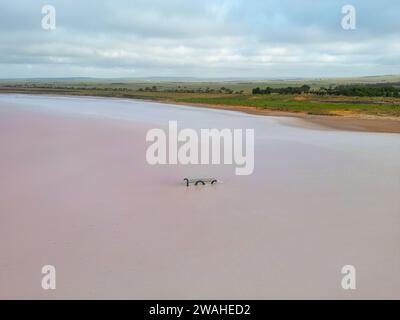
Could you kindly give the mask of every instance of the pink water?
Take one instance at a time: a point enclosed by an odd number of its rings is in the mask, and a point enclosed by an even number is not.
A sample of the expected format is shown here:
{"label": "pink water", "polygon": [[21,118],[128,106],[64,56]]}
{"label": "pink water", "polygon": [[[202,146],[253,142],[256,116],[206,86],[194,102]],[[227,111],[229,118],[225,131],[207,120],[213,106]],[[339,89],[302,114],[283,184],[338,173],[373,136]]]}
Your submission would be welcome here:
{"label": "pink water", "polygon": [[[351,132],[306,128],[300,120],[252,116],[239,113],[127,100],[9,95],[0,95],[0,298],[36,298],[40,299],[77,298],[256,298],[400,298],[400,135]],[[255,172],[249,176],[235,176],[233,166],[149,166],[145,160],[146,132],[150,128],[167,126],[168,120],[177,120],[182,127],[199,128],[255,128]],[[357,291],[344,291],[341,286],[341,267],[348,264],[355,265],[357,272]],[[214,186],[186,188],[181,182],[185,176],[216,176],[224,182]],[[57,273],[57,289],[45,291],[41,286],[41,267],[46,264],[55,265]]]}

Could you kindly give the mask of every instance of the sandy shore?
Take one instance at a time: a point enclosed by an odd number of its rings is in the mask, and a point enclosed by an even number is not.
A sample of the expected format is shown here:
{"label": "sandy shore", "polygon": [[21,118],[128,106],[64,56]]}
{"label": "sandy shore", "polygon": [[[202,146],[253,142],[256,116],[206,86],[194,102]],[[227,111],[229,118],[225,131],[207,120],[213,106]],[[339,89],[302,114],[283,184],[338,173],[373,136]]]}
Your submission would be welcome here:
{"label": "sandy shore", "polygon": [[[12,96],[0,103],[0,249],[0,298],[75,299],[93,298],[172,299],[210,298],[247,299],[296,298],[311,299],[400,298],[400,204],[399,199],[400,145],[397,135],[308,129],[296,125],[296,119],[287,118],[285,123],[275,117],[255,117],[230,112],[107,99]],[[254,174],[246,177],[235,176],[232,166],[149,166],[145,160],[145,135],[148,129],[164,125],[171,117],[186,126],[253,127],[256,131],[256,161]],[[184,176],[217,176],[224,183],[211,187],[187,188],[181,183]],[[344,291],[341,287],[341,266],[352,263],[357,269],[357,291]],[[57,272],[57,290],[44,292],[41,287],[41,267],[47,264],[55,265]]]}
{"label": "sandy shore", "polygon": [[[189,105],[202,108],[210,108],[215,109],[237,111],[255,115],[282,117],[294,117],[300,119],[305,122],[302,125],[308,127],[317,127],[320,129],[328,128],[333,129],[350,131],[371,132],[396,133],[400,133],[400,118],[390,117],[383,117],[362,115],[342,116],[327,116],[311,115],[303,113],[276,111],[246,106],[215,105],[209,104],[184,103],[177,103],[183,105]],[[301,121],[296,124],[301,125]],[[165,102],[168,103],[176,103],[174,102]]]}

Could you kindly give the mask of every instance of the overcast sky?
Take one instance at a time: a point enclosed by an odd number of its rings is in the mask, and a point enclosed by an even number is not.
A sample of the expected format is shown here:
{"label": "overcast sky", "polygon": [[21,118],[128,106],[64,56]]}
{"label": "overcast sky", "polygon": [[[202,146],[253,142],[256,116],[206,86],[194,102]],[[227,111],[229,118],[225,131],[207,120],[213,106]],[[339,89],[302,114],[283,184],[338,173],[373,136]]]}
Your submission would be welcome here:
{"label": "overcast sky", "polygon": [[[51,0],[47,1],[27,0],[0,0],[0,78],[37,77],[144,77],[155,76],[276,78],[289,77],[325,77],[400,74],[400,0],[259,0],[82,0]],[[356,30],[344,30],[341,25],[342,7],[347,4],[353,5],[357,11]],[[56,8],[56,30],[46,30],[42,28],[42,7],[47,3]]]}

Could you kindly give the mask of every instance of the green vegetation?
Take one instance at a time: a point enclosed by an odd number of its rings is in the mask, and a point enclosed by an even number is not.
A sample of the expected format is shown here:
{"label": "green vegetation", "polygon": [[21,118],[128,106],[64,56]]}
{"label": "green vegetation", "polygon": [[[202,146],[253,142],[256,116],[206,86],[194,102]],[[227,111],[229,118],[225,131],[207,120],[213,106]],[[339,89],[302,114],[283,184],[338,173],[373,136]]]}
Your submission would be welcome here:
{"label": "green vegetation", "polygon": [[294,96],[273,95],[256,98],[247,95],[245,96],[221,97],[206,98],[208,97],[187,98],[177,99],[181,102],[216,105],[237,106],[255,107],[255,108],[289,112],[313,114],[314,115],[326,115],[365,114],[379,116],[385,116],[400,117],[400,101],[384,102],[380,102],[373,100],[360,101],[360,100],[345,101],[337,99],[328,101],[319,99],[316,97],[307,97],[301,96],[302,100],[298,100],[298,97]]}
{"label": "green vegetation", "polygon": [[348,96],[371,97],[400,97],[400,83],[396,83],[391,85],[383,84],[367,84],[363,85],[359,84],[355,85],[342,85],[334,87],[328,88],[322,87],[318,89],[311,89],[311,87],[307,85],[303,85],[299,87],[293,87],[275,88],[267,87],[264,89],[260,89],[259,87],[252,89],[252,94],[270,94],[274,93],[283,94],[302,94],[306,93],[320,95]]}
{"label": "green vegetation", "polygon": [[396,98],[400,97],[400,84],[396,84],[398,87],[392,86],[368,85],[358,85],[338,86],[332,89],[328,89],[320,88],[325,91],[323,94],[334,95],[352,96],[369,97],[396,97]]}
{"label": "green vegetation", "polygon": [[265,89],[261,89],[258,87],[252,90],[252,94],[270,94],[274,93],[283,94],[297,94],[310,93],[310,86],[306,85],[302,85],[301,87],[294,87],[278,88],[274,88],[268,87]]}

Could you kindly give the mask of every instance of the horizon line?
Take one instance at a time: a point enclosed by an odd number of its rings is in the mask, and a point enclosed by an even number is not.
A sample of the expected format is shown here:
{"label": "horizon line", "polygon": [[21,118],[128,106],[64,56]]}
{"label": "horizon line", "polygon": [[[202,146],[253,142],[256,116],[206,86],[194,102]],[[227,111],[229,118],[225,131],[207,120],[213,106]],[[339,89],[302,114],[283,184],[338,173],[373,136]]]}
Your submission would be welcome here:
{"label": "horizon line", "polygon": [[333,79],[343,79],[366,78],[391,77],[400,77],[400,74],[377,74],[373,75],[353,76],[333,76],[299,77],[273,77],[269,78],[257,77],[202,77],[180,76],[155,76],[133,77],[103,77],[81,76],[72,76],[50,77],[27,77],[5,78],[0,78],[0,81],[32,80],[67,80],[82,79],[105,80],[166,80],[170,79],[183,80],[217,81],[222,81],[220,80],[229,81],[281,81],[310,80]]}

